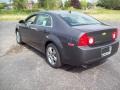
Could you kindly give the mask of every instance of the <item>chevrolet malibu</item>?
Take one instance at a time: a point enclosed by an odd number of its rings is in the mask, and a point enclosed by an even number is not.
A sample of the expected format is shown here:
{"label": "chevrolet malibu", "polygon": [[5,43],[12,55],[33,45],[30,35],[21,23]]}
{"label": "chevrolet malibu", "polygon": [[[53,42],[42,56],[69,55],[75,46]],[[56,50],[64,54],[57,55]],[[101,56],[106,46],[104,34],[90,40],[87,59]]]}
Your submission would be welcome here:
{"label": "chevrolet malibu", "polygon": [[71,11],[73,12],[63,11],[47,11],[43,12],[38,12],[33,14],[29,16],[24,20],[20,20],[19,22],[16,26],[16,40],[18,44],[26,43],[27,44],[38,50],[46,55],[46,59],[49,65],[55,68],[61,67],[63,64],[67,64],[75,66],[84,65],[85,65],[98,61],[100,61],[109,57],[113,55],[117,52],[119,44],[117,37],[118,32],[117,28],[107,25],[87,15],[77,12]]}

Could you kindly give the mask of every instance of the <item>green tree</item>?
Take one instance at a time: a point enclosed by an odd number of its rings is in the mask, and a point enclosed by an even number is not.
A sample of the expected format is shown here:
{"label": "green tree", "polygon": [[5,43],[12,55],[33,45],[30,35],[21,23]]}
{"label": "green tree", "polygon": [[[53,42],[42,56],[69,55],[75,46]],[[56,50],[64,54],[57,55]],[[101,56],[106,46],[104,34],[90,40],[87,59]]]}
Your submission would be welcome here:
{"label": "green tree", "polygon": [[64,6],[64,5],[62,1],[63,0],[58,0],[58,6],[59,8],[63,8]]}
{"label": "green tree", "polygon": [[60,3],[60,0],[44,0],[44,7],[47,9],[55,9],[59,7],[60,5],[59,1]]}
{"label": "green tree", "polygon": [[0,9],[4,9],[6,5],[5,3],[0,3]]}
{"label": "green tree", "polygon": [[64,8],[67,8],[71,7],[71,0],[67,0],[69,1],[65,1],[64,6]]}
{"label": "green tree", "polygon": [[26,6],[27,0],[13,0],[13,4],[15,9],[22,9],[26,8]]}
{"label": "green tree", "polygon": [[81,0],[81,8],[83,9],[87,9],[88,4],[88,0]]}
{"label": "green tree", "polygon": [[79,9],[80,7],[80,1],[78,0],[71,0],[71,6],[73,6],[75,8]]}
{"label": "green tree", "polygon": [[98,2],[98,6],[100,6],[110,9],[120,9],[120,0],[99,0]]}
{"label": "green tree", "polygon": [[40,8],[44,8],[44,1],[46,0],[38,0],[38,7]]}

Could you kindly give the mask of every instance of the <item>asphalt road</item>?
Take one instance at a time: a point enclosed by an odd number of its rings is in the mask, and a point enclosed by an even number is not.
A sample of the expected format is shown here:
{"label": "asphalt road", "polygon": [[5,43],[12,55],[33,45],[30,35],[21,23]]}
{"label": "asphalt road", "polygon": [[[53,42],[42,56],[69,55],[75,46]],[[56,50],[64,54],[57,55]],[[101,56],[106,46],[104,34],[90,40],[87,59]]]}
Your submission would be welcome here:
{"label": "asphalt road", "polygon": [[[54,69],[52,68],[46,63],[44,55],[43,55],[34,49],[26,45],[22,46],[20,46],[16,44],[14,31],[16,22],[0,22],[0,90],[120,90],[120,49],[117,54],[111,57],[105,62],[98,65],[98,64],[91,65],[88,69],[85,69],[81,67],[75,67],[65,66],[62,68],[58,69]],[[120,25],[117,23],[110,23],[118,26]]]}

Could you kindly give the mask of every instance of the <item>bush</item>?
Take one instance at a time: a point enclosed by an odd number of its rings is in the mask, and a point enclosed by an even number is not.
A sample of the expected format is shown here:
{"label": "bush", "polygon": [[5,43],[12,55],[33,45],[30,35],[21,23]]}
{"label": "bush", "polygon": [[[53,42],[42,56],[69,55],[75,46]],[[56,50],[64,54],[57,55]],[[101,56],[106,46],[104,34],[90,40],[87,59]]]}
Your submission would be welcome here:
{"label": "bush", "polygon": [[4,9],[6,5],[5,3],[0,3],[0,9]]}
{"label": "bush", "polygon": [[83,9],[87,9],[88,4],[87,1],[88,0],[81,0],[81,8]]}
{"label": "bush", "polygon": [[80,1],[78,0],[71,0],[71,6],[77,9],[80,9]]}
{"label": "bush", "polygon": [[110,9],[120,9],[120,0],[99,0],[98,3],[97,7],[98,6],[105,7],[105,8]]}
{"label": "bush", "polygon": [[65,9],[69,8],[70,6],[71,8],[71,1],[69,0],[67,1],[65,1],[64,8]]}
{"label": "bush", "polygon": [[42,11],[44,10],[38,9],[34,9],[32,10],[28,9],[16,10],[18,9],[14,9],[12,10],[0,10],[0,14],[10,14],[8,15],[13,14],[17,14],[15,15],[20,14],[24,14],[22,15],[26,14],[24,15],[29,14],[35,12]]}
{"label": "bush", "polygon": [[13,0],[14,9],[18,9],[19,10],[27,8],[26,7],[26,5],[27,1],[25,0]]}

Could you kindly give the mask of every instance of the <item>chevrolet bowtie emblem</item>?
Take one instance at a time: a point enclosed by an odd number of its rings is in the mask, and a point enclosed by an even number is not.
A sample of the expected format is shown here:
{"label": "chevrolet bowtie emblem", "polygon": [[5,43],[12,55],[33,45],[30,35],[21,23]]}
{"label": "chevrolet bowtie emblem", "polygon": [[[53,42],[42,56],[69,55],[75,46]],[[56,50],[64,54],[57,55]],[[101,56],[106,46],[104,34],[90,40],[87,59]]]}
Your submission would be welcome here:
{"label": "chevrolet bowtie emblem", "polygon": [[101,34],[103,35],[104,36],[108,33],[105,32]]}

